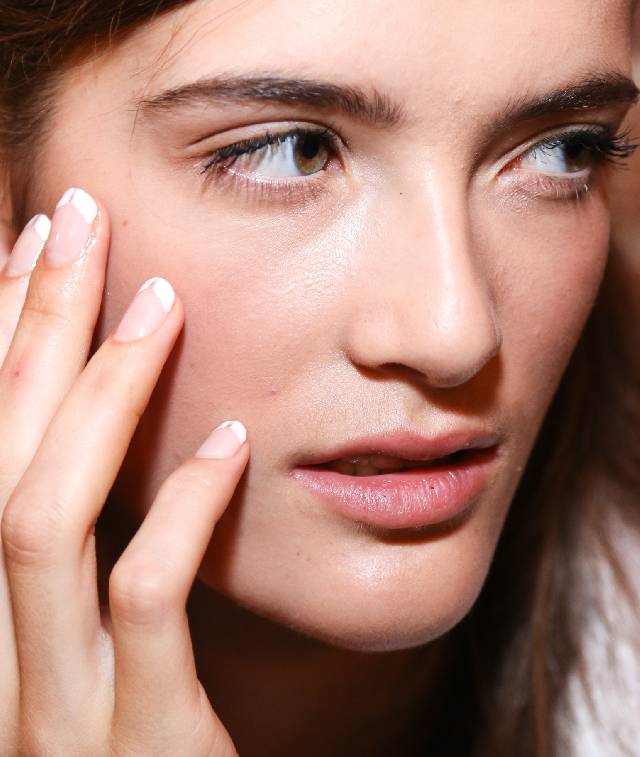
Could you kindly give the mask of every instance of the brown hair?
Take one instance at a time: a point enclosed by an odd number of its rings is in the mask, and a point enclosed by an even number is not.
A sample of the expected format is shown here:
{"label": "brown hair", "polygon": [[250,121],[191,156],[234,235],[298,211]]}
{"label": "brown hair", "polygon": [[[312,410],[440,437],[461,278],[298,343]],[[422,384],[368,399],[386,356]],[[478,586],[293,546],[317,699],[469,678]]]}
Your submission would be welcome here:
{"label": "brown hair", "polygon": [[[617,588],[633,603],[632,589],[610,536],[610,517],[617,516],[640,534],[640,519],[634,495],[640,490],[640,416],[637,369],[616,325],[619,316],[614,307],[625,279],[618,260],[612,256],[598,300],[549,411],[508,516],[485,586],[471,613],[447,635],[444,672],[438,692],[442,706],[430,726],[425,752],[434,755],[545,757],[563,751],[556,718],[570,674],[585,669],[582,628],[585,608],[599,599],[583,575],[592,549],[605,557],[617,580]],[[33,150],[54,100],[56,77],[72,52],[120,38],[138,23],[185,4],[185,0],[30,0],[0,0],[0,148],[11,157],[10,166],[18,164],[24,149]],[[11,184],[16,223],[20,223],[23,198],[21,182]]]}

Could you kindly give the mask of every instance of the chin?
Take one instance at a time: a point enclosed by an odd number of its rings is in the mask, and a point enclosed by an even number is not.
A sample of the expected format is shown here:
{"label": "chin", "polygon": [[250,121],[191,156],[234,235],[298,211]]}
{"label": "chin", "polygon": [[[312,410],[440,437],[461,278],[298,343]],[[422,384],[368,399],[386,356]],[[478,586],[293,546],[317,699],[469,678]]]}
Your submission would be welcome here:
{"label": "chin", "polygon": [[472,560],[451,561],[445,569],[433,565],[433,573],[426,572],[412,578],[405,576],[402,582],[396,575],[370,581],[357,577],[326,575],[318,582],[316,576],[310,578],[304,591],[297,588],[304,585],[304,579],[288,593],[277,592],[276,587],[252,584],[212,586],[235,604],[257,616],[309,638],[341,649],[367,653],[400,651],[422,646],[443,636],[465,617],[476,601],[486,577],[488,565],[480,570]]}

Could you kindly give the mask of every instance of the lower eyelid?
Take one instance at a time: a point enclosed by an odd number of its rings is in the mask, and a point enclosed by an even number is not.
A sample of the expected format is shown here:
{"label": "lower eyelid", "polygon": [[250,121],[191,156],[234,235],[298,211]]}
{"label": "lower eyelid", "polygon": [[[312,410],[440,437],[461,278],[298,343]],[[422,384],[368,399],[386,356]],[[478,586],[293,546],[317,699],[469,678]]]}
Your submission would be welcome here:
{"label": "lower eyelid", "polygon": [[579,175],[554,176],[524,169],[514,169],[514,173],[520,170],[522,174],[529,173],[528,177],[507,178],[503,179],[510,194],[530,199],[551,200],[575,200],[587,195],[593,190],[595,183],[595,173],[593,169]]}

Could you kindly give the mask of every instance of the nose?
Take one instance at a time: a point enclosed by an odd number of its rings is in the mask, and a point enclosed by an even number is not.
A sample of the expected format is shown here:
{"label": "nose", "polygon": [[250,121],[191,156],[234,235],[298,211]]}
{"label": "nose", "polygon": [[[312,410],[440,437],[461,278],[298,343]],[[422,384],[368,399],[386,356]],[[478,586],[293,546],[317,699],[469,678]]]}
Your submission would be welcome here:
{"label": "nose", "polygon": [[473,246],[469,212],[464,191],[443,187],[444,182],[407,201],[406,194],[380,204],[376,232],[359,252],[353,277],[352,306],[347,329],[347,350],[354,364],[378,371],[403,366],[421,374],[422,379],[435,389],[460,386],[475,376],[501,349],[502,337],[486,271]]}

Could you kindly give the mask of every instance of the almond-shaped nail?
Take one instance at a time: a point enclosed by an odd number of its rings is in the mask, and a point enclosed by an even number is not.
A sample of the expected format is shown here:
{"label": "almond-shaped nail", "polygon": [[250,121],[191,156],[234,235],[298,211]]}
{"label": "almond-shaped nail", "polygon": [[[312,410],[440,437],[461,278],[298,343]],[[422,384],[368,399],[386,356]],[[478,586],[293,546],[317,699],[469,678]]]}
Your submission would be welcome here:
{"label": "almond-shaped nail", "polygon": [[5,275],[11,277],[19,277],[30,273],[34,268],[50,233],[51,223],[46,215],[40,214],[30,220],[18,238],[4,270]]}
{"label": "almond-shaped nail", "polygon": [[46,262],[53,267],[62,267],[83,256],[87,250],[93,233],[93,225],[98,213],[98,207],[95,201],[87,192],[77,188],[73,188],[66,191],[58,203],[52,221],[52,228],[46,252]]}
{"label": "almond-shaped nail", "polygon": [[247,433],[243,424],[238,421],[225,421],[216,428],[201,446],[197,452],[195,457],[214,459],[226,459],[232,457],[240,448],[245,442],[247,438]]}
{"label": "almond-shaped nail", "polygon": [[118,341],[127,342],[140,339],[156,331],[165,320],[175,301],[175,294],[173,288],[169,282],[162,278],[155,277],[146,281],[140,288],[124,315],[114,335],[114,339]]}

